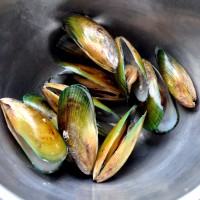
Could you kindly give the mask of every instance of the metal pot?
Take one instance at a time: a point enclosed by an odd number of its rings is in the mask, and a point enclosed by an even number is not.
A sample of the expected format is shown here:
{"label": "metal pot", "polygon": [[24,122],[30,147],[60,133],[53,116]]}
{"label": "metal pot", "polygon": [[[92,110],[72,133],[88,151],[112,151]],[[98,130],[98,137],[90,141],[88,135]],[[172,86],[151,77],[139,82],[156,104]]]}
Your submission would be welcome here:
{"label": "metal pot", "polygon": [[[89,0],[56,0],[31,0],[1,0],[0,7],[0,97],[11,97],[19,99],[27,92],[38,93],[43,82],[53,75],[63,70],[54,62],[53,50],[62,30],[62,18],[70,12],[80,13],[88,15],[104,26],[113,36],[122,35],[129,39],[143,57],[155,64],[154,49],[156,45],[160,45],[176,58],[186,69],[193,80],[198,94],[200,89],[198,82],[200,74],[200,56],[199,52],[200,46],[200,5],[198,0],[188,0],[182,1],[176,0],[170,1],[144,0],[140,1],[134,0],[101,0],[97,1]],[[190,111],[178,105],[180,120],[179,124],[170,134],[162,136],[148,135],[141,139],[134,152],[128,162],[114,178],[102,184],[93,183],[90,177],[84,176],[71,164],[64,164],[59,172],[52,175],[39,174],[34,170],[22,151],[11,135],[7,128],[1,111],[0,115],[0,198],[7,199],[16,198],[48,200],[53,199],[113,199],[117,200],[126,199],[170,200],[179,198],[188,199],[199,199],[200,195],[200,158],[200,136],[199,132],[200,126],[199,120],[200,116],[197,104],[197,109]]]}

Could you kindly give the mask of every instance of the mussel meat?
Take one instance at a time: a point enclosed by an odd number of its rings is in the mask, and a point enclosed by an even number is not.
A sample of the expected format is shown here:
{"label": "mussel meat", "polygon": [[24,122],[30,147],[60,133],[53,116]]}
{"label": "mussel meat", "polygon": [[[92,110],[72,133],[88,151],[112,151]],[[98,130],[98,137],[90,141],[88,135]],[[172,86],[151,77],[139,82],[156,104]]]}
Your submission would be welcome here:
{"label": "mussel meat", "polygon": [[148,96],[148,85],[146,71],[141,58],[138,52],[137,51],[131,44],[128,40],[123,37],[117,37],[116,39],[116,43],[118,48],[119,54],[119,64],[117,69],[116,78],[117,81],[122,93],[127,100],[129,100],[132,91],[138,100],[142,102],[146,101],[146,100]]}

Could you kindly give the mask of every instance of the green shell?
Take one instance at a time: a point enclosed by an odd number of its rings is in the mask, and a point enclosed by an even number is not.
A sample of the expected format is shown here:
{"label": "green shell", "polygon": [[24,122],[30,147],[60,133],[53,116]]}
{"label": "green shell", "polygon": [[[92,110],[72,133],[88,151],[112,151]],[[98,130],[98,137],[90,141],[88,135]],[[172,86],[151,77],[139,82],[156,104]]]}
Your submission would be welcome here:
{"label": "green shell", "polygon": [[196,95],[196,91],[194,87],[193,83],[191,79],[185,70],[172,56],[165,52],[162,48],[158,47],[157,46],[155,50],[156,58],[157,62],[160,69],[160,71],[164,81],[167,86],[169,91],[174,98],[182,105],[186,107],[191,108],[195,107]]}
{"label": "green shell", "polygon": [[129,111],[125,113],[117,124],[113,128],[104,141],[102,145],[99,150],[93,172],[93,180],[95,180],[98,182],[102,182],[108,179],[117,173],[125,163],[128,158],[133,150],[135,145],[137,141],[143,125],[145,119],[146,113],[135,123],[133,121],[133,116],[135,115],[136,107],[137,106],[133,106]]}
{"label": "green shell", "polygon": [[147,111],[147,113],[144,124],[144,128],[150,131],[155,131],[159,125],[162,120],[164,114],[163,107],[161,104],[161,95],[159,89],[158,83],[157,82],[157,78],[152,65],[151,64],[151,63],[144,59],[143,60],[146,71],[148,79],[149,89],[149,96],[147,100],[144,105],[144,107],[143,109]]}
{"label": "green shell", "polygon": [[96,123],[96,119],[95,115],[93,102],[91,97],[87,89],[80,85],[72,85],[63,90],[60,96],[58,106],[58,124],[59,130],[62,134],[68,146],[70,154],[74,160],[81,171],[86,174],[91,174],[96,158],[98,147],[98,131]]}
{"label": "green shell", "polygon": [[8,98],[4,98],[0,100],[1,107],[9,129],[27,156],[35,167],[37,169],[45,173],[51,173],[57,170],[63,161],[66,157],[67,153],[67,149],[65,143],[63,139],[60,135],[57,130],[49,120],[49,119],[45,117],[39,112],[30,106],[24,103],[14,99]]}
{"label": "green shell", "polygon": [[179,121],[179,114],[177,109],[169,93],[167,86],[166,86],[164,81],[161,75],[155,67],[154,70],[157,77],[158,82],[161,89],[165,95],[165,100],[163,106],[164,110],[164,114],[162,120],[159,125],[155,131],[156,134],[163,134],[168,133],[174,129],[178,123]]}
{"label": "green shell", "polygon": [[128,40],[123,37],[117,37],[116,39],[116,43],[118,48],[119,54],[119,64],[117,69],[116,78],[117,81],[122,93],[126,99],[129,99],[130,95],[128,91],[128,88],[126,79],[125,74],[125,69],[127,65],[131,65],[137,68],[138,70],[138,76],[137,80],[132,86],[132,90],[138,100],[142,102],[146,101],[146,100],[148,96],[148,85],[146,73],[142,60],[138,52],[137,51],[131,44]]}
{"label": "green shell", "polygon": [[118,53],[115,41],[114,40],[111,36],[103,27],[92,20],[91,18],[83,16],[76,14],[77,15],[72,15],[67,18],[64,19],[65,27],[65,29],[67,33],[74,41],[85,53],[89,57],[97,64],[106,70],[110,72],[115,72],[118,65]]}

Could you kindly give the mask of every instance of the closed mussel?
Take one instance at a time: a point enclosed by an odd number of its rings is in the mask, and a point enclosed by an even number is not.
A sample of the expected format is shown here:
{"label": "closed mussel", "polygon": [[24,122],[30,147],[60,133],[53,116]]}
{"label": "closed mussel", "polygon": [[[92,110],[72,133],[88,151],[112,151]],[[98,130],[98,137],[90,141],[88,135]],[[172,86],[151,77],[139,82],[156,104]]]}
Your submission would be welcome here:
{"label": "closed mussel", "polygon": [[65,29],[67,33],[88,56],[97,64],[110,72],[115,72],[118,65],[118,53],[115,41],[114,40],[111,36],[102,26],[98,24],[90,18],[88,17],[76,14],[77,15],[72,15],[64,19],[65,27]]}
{"label": "closed mussel", "polygon": [[69,149],[70,154],[81,171],[86,174],[91,174],[93,169],[94,164],[95,162],[98,149],[98,132],[97,128],[93,102],[91,97],[87,89],[80,85],[72,85],[64,89],[59,98],[58,111],[57,116],[58,114],[58,125],[60,133],[62,134],[66,142]]}
{"label": "closed mussel", "polygon": [[195,89],[193,83],[191,79],[185,70],[172,56],[165,52],[162,48],[158,47],[157,46],[155,52],[158,65],[160,67],[160,71],[164,81],[167,86],[169,91],[174,98],[182,105],[186,107],[191,108],[195,107],[195,102],[197,98]]}

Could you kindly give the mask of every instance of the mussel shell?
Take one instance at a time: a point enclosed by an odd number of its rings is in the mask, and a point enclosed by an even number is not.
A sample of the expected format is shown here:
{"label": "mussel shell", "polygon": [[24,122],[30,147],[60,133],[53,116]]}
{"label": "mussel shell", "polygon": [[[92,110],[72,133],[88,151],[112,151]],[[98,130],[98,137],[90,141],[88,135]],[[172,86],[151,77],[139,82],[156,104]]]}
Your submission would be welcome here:
{"label": "mussel shell", "polygon": [[118,53],[116,45],[114,40],[108,32],[100,25],[95,22],[90,18],[89,17],[83,16],[76,14],[77,15],[72,15],[65,19],[64,18],[65,28],[66,32],[89,57],[97,64],[110,72],[115,72],[118,65]]}
{"label": "mussel shell", "polygon": [[57,115],[51,108],[46,100],[41,96],[34,94],[27,94],[23,96],[23,102],[26,103],[26,104],[31,106],[40,112],[50,120],[54,126],[58,129],[57,120]]}
{"label": "mussel shell", "polygon": [[128,118],[132,115],[135,115],[131,112],[135,112],[136,107],[135,106],[132,108],[126,113],[124,115],[121,119],[111,131],[106,138],[103,143],[99,150],[97,157],[97,158],[93,172],[93,179],[97,181],[98,182],[102,182],[108,179],[117,173],[124,164],[132,152],[137,141],[143,125],[146,114],[146,113],[140,118],[136,124],[132,121],[134,120]]}
{"label": "mussel shell", "polygon": [[58,109],[58,124],[59,130],[62,134],[68,146],[70,154],[81,171],[86,174],[91,174],[96,158],[98,147],[98,132],[97,128],[95,115],[93,102],[91,97],[87,89],[80,85],[72,85],[63,90],[60,96],[59,100]]}
{"label": "mussel shell", "polygon": [[[46,82],[43,87],[42,90],[50,106],[55,109],[55,110],[57,114],[58,108],[59,97],[62,91],[69,86],[62,84],[50,83]],[[93,102],[95,106],[95,112],[98,120],[103,121],[106,123],[116,123],[116,122],[120,117],[112,110],[102,103],[96,99],[93,98]],[[107,132],[100,124],[97,124],[98,130],[98,134],[104,137],[106,137],[108,133]],[[70,154],[67,155],[67,161],[72,160],[72,158],[69,158]]]}
{"label": "mussel shell", "polygon": [[155,67],[154,69],[155,73],[157,77],[158,83],[160,87],[160,90],[162,90],[162,95],[164,95],[164,99],[163,103],[164,113],[162,120],[159,125],[155,131],[156,134],[163,134],[168,133],[171,131],[175,128],[179,121],[179,114],[177,109],[169,93],[167,86],[166,86],[164,81],[161,75],[157,69]]}
{"label": "mussel shell", "polygon": [[160,71],[164,81],[167,86],[169,91],[174,98],[182,105],[186,107],[191,108],[195,107],[196,96],[196,92],[193,84],[191,79],[187,73],[183,68],[172,56],[165,52],[162,48],[158,47],[156,47],[155,51],[157,63],[160,68]]}
{"label": "mussel shell", "polygon": [[[71,84],[73,84],[75,79],[75,82],[79,83],[86,86],[91,92],[94,97],[103,100],[118,101],[123,99],[120,95],[120,90],[116,85],[113,75],[102,70],[97,68],[85,65],[78,64],[60,61],[59,60],[58,64],[63,67],[67,70],[67,72],[64,72],[63,76],[66,76],[66,79],[62,78],[67,82],[67,75],[69,80],[71,80]],[[78,75],[71,74],[69,71],[70,71],[74,73]]]}
{"label": "mussel shell", "polygon": [[144,128],[150,131],[155,131],[159,125],[162,120],[164,114],[163,107],[161,104],[162,100],[159,88],[157,81],[157,78],[152,65],[151,64],[151,63],[144,59],[143,58],[143,62],[146,70],[148,80],[149,90],[149,95],[147,101],[145,102],[143,110],[147,111],[147,113],[144,124]]}
{"label": "mussel shell", "polygon": [[9,129],[21,147],[32,163],[35,167],[37,169],[45,173],[51,173],[58,169],[62,162],[66,157],[67,153],[67,149],[64,141],[56,129],[49,120],[36,110],[30,106],[24,103],[14,99],[8,98],[4,98],[0,100],[1,106],[3,112]]}
{"label": "mussel shell", "polygon": [[[87,78],[70,71],[66,71],[61,74],[59,74],[55,75],[49,79],[50,84],[51,83],[62,84],[66,85],[79,84],[83,85],[88,88],[90,92],[93,97],[99,100],[108,101],[124,101],[124,99],[121,94],[119,88],[117,88],[113,90],[111,85],[111,89],[110,86],[102,86],[98,84],[95,83]],[[113,82],[113,86],[114,84],[113,78],[108,76],[106,79],[106,80],[110,80],[109,79]],[[56,89],[54,89],[54,92],[56,92]]]}
{"label": "mussel shell", "polygon": [[118,48],[119,54],[119,65],[117,69],[116,78],[117,81],[122,93],[126,99],[130,99],[130,93],[129,95],[127,83],[125,75],[125,69],[127,65],[135,66],[138,70],[138,76],[137,80],[132,86],[132,91],[138,100],[142,102],[146,101],[146,100],[148,96],[148,86],[146,72],[141,58],[138,52],[137,51],[131,44],[128,40],[123,37],[117,37],[116,39],[116,43]]}
{"label": "mussel shell", "polygon": [[103,87],[111,88],[109,89],[112,90],[116,92],[119,92],[119,88],[117,88],[115,84],[114,77],[112,77],[112,74],[106,73],[106,72],[91,66],[83,65],[75,63],[71,63],[67,62],[59,61],[58,64],[66,69],[71,71],[90,80],[95,83]]}
{"label": "mussel shell", "polygon": [[59,95],[50,90],[45,86],[42,87],[42,92],[46,100],[49,104],[52,109],[57,113],[58,106],[59,96]]}

